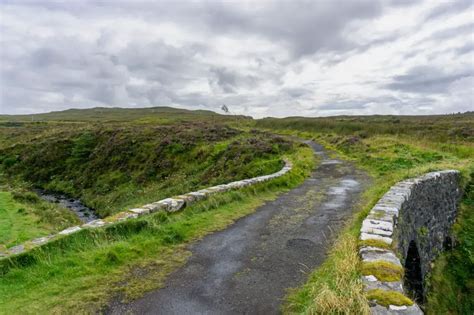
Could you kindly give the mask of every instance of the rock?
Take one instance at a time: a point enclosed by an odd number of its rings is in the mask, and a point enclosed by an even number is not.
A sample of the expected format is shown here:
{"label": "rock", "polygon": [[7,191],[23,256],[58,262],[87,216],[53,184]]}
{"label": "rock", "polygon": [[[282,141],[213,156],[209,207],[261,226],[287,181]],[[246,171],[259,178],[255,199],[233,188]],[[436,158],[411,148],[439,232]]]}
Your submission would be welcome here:
{"label": "rock", "polygon": [[361,254],[362,260],[363,262],[367,262],[382,261],[388,262],[398,266],[402,267],[400,261],[396,255],[392,252],[388,251],[389,252],[382,252],[366,251]]}
{"label": "rock", "polygon": [[363,280],[369,282],[374,282],[379,280],[374,276],[372,275],[367,275],[369,276],[363,276]]}
{"label": "rock", "polygon": [[390,245],[392,244],[392,240],[390,237],[386,237],[374,234],[365,233],[361,233],[360,239],[363,240],[375,240],[382,241],[387,244]]}
{"label": "rock", "polygon": [[417,307],[419,306],[415,304],[411,306],[406,306],[406,309],[396,310],[391,310],[383,306],[377,305],[370,308],[371,314],[378,315],[395,315],[399,314],[408,315],[423,315],[423,313],[419,307]]}
{"label": "rock", "polygon": [[166,206],[165,209],[168,212],[175,212],[181,210],[185,205],[185,201],[181,199],[168,198],[160,201],[158,202],[163,204]]}
{"label": "rock", "polygon": [[146,209],[148,209],[150,213],[152,213],[156,212],[160,210],[162,210],[165,208],[161,205],[156,203],[150,203],[152,204],[147,204],[141,207],[141,208]]}
{"label": "rock", "polygon": [[58,234],[63,235],[69,235],[77,232],[81,230],[81,227],[77,226],[74,226],[63,230],[58,233]]}
{"label": "rock", "polygon": [[393,233],[393,226],[392,222],[387,222],[382,220],[372,219],[368,219],[364,220],[362,225],[361,232],[374,234],[391,237]]}
{"label": "rock", "polygon": [[31,240],[31,244],[36,246],[41,245],[46,243],[53,238],[54,238],[54,235],[50,235],[48,236],[42,237]]}
{"label": "rock", "polygon": [[197,200],[201,200],[206,198],[206,194],[205,194],[201,192],[191,192],[186,195],[190,195],[194,197],[196,201]]}
{"label": "rock", "polygon": [[139,216],[145,215],[150,213],[150,209],[144,208],[132,208],[134,209],[129,209],[129,211],[135,213]]}
{"label": "rock", "polygon": [[100,219],[99,219],[87,223],[83,225],[82,226],[82,227],[89,228],[95,228],[103,226],[107,223],[106,222]]}
{"label": "rock", "polygon": [[22,245],[18,245],[10,248],[8,250],[10,254],[10,255],[14,255],[19,254],[25,251],[25,246],[21,244]]}
{"label": "rock", "polygon": [[400,292],[400,293],[404,293],[402,283],[399,281],[391,282],[371,281],[367,281],[363,279],[364,287],[364,291],[368,291],[376,289],[386,290]]}
{"label": "rock", "polygon": [[122,212],[117,215],[116,216],[116,222],[123,221],[130,219],[138,218],[138,214],[136,213],[131,212],[127,211],[123,211],[125,212]]}

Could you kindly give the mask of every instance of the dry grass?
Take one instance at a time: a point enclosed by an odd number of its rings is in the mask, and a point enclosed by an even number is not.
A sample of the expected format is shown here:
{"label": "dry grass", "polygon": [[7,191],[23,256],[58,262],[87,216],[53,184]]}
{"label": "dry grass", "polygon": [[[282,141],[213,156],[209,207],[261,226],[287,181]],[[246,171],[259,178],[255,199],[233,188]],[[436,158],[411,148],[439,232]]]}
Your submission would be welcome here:
{"label": "dry grass", "polygon": [[[311,275],[309,281],[300,289],[292,293],[288,298],[288,302],[284,309],[284,313],[291,314],[369,314],[369,310],[367,301],[363,292],[363,286],[358,271],[360,261],[357,252],[357,238],[349,234],[344,234],[336,242],[325,263]],[[308,296],[312,297],[311,303],[307,305]]]}

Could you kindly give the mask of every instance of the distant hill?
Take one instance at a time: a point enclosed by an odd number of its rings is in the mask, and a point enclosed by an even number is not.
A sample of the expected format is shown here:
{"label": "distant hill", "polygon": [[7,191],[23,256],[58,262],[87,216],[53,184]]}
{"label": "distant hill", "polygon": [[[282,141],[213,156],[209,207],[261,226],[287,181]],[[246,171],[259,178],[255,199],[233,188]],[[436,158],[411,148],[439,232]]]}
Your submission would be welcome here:
{"label": "distant hill", "polygon": [[218,120],[223,120],[239,118],[251,118],[243,116],[234,116],[222,115],[212,111],[204,110],[190,110],[167,107],[133,108],[111,108],[97,107],[86,109],[71,109],[46,113],[27,115],[0,115],[0,121],[9,121],[14,122],[29,121],[27,122],[36,121],[122,121],[147,120],[154,120],[159,119],[171,120],[204,119],[212,117]]}

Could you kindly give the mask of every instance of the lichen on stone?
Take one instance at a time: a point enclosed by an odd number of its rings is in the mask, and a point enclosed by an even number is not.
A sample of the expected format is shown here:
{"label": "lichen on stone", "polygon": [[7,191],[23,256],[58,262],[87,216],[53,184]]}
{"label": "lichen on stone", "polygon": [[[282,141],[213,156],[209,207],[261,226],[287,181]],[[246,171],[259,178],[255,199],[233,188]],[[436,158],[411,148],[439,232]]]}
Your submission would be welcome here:
{"label": "lichen on stone", "polygon": [[362,263],[362,274],[366,276],[371,275],[375,276],[378,280],[388,282],[396,281],[400,281],[403,277],[403,268],[395,264],[384,261],[375,261],[373,262],[366,262]]}
{"label": "lichen on stone", "polygon": [[366,240],[360,240],[359,243],[360,247],[368,246],[373,247],[381,248],[386,249],[391,249],[391,245],[388,244],[382,241],[373,239],[368,239]]}
{"label": "lichen on stone", "polygon": [[391,305],[400,306],[410,306],[415,303],[410,299],[401,293],[396,291],[385,290],[379,289],[375,289],[367,292],[366,294],[368,301],[376,301],[377,304],[387,307]]}

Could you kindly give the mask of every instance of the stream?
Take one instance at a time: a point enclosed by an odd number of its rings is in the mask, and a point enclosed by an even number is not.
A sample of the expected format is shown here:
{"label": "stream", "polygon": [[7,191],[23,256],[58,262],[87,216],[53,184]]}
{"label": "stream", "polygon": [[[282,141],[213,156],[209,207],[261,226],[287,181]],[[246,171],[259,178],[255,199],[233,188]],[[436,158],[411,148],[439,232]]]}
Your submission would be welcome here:
{"label": "stream", "polygon": [[39,197],[46,201],[53,203],[57,203],[75,213],[82,222],[87,223],[94,220],[99,219],[99,217],[93,209],[89,208],[82,204],[80,200],[68,197],[64,195],[58,194],[53,193],[38,189],[35,190]]}

